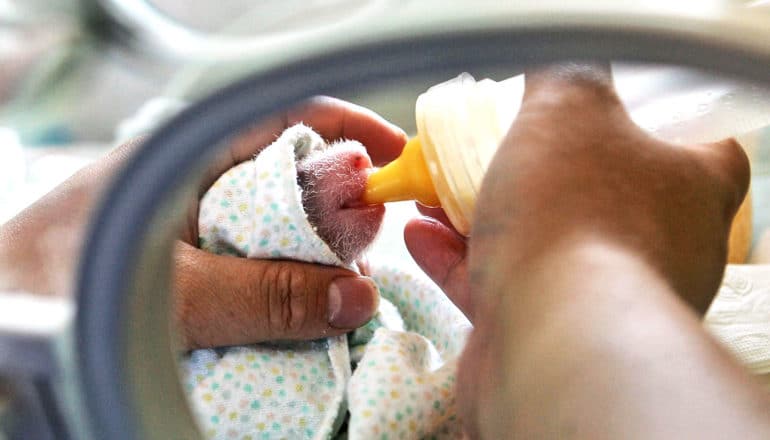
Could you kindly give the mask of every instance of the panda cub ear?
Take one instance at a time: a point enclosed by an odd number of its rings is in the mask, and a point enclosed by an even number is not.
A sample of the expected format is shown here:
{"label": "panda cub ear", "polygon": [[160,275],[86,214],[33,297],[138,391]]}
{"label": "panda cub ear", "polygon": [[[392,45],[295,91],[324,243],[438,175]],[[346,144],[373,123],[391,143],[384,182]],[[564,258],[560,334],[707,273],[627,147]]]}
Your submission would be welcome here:
{"label": "panda cub ear", "polygon": [[301,160],[315,152],[325,151],[329,147],[324,140],[314,131],[309,127],[301,123],[299,123],[285,130],[278,140],[282,143],[289,144],[294,146],[295,158],[297,161]]}

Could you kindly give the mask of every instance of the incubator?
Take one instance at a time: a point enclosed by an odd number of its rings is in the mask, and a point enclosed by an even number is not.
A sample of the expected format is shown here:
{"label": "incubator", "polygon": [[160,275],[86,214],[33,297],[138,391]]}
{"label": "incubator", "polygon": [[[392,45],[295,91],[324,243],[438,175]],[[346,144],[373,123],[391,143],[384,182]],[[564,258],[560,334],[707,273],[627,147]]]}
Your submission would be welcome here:
{"label": "incubator", "polygon": [[[168,327],[171,254],[178,224],[196,191],[202,170],[226,138],[312,95],[338,95],[376,110],[417,136],[406,152],[422,167],[395,173],[417,172],[420,181],[373,196],[379,201],[398,193],[446,208],[460,232],[470,232],[474,200],[486,167],[516,108],[491,106],[501,95],[486,88],[481,95],[466,95],[462,108],[473,108],[471,119],[441,112],[455,111],[456,91],[435,99],[440,89],[429,91],[414,113],[415,100],[428,88],[468,71],[476,78],[492,78],[500,83],[478,82],[465,75],[450,85],[504,86],[514,102],[521,78],[509,80],[531,65],[578,59],[612,62],[618,90],[639,126],[672,141],[706,141],[734,135],[747,149],[753,163],[755,245],[770,220],[764,195],[769,191],[767,127],[770,117],[770,13],[762,2],[716,1],[608,1],[468,2],[412,1],[333,2],[339,19],[308,22],[294,30],[291,13],[262,35],[214,34],[182,27],[142,2],[85,1],[66,11],[78,33],[117,51],[124,51],[136,65],[167,81],[161,93],[176,103],[173,116],[155,113],[153,118],[169,120],[159,127],[108,188],[85,238],[75,288],[77,300],[0,293],[0,438],[126,438],[201,438],[176,375],[175,340]],[[28,116],[18,117],[19,108],[32,100],[19,99],[5,106],[16,112],[3,123],[16,124],[22,140],[79,137],[79,132],[58,129],[78,125],[52,115],[46,136],[37,136]],[[453,163],[462,165],[461,173],[444,169],[446,184],[439,183],[437,166]],[[479,149],[460,149],[468,145],[463,130],[478,137]],[[760,359],[755,366],[758,374],[770,374],[769,361]],[[442,157],[460,151],[467,156],[461,160]],[[461,176],[468,180],[450,185],[448,176]],[[409,193],[414,187],[427,188],[419,194]],[[49,116],[63,109],[51,106]],[[244,14],[241,30],[249,23]]]}

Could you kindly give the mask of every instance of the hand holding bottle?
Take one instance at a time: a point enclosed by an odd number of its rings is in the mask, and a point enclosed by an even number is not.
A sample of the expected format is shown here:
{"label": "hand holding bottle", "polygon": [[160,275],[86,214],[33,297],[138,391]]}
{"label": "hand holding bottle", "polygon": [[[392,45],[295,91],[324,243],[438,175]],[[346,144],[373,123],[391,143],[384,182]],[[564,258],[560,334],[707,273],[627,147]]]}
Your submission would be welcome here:
{"label": "hand holding bottle", "polygon": [[468,432],[483,439],[525,435],[536,438],[564,437],[566,431],[579,438],[662,437],[716,437],[727,435],[762,438],[770,432],[767,411],[770,401],[741,368],[702,329],[699,318],[716,292],[724,267],[730,222],[746,191],[749,177],[748,159],[734,140],[706,144],[674,145],[650,137],[630,120],[615,92],[608,71],[594,66],[568,65],[528,73],[522,108],[490,165],[479,198],[467,254],[464,239],[436,220],[413,220],[404,233],[413,256],[471,318],[475,326],[461,363],[457,388]]}

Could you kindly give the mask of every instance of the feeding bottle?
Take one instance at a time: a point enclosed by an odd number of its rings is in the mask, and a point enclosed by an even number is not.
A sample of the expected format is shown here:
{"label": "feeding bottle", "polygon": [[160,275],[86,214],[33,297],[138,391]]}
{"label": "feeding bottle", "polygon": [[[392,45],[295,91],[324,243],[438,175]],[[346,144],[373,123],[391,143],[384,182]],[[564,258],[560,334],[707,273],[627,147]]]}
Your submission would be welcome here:
{"label": "feeding bottle", "polygon": [[432,87],[418,98],[415,108],[416,123],[418,135],[408,142],[399,158],[369,176],[364,202],[369,204],[405,200],[415,200],[427,206],[441,206],[457,230],[465,236],[469,233],[476,199],[480,189],[483,177],[496,150],[518,110],[524,88],[523,75],[499,82],[487,79],[477,82],[470,74],[464,73],[456,78]]}
{"label": "feeding bottle", "polygon": [[[487,168],[519,109],[524,90],[524,76],[520,75],[500,82],[487,79],[477,81],[470,75],[466,73],[430,88],[417,99],[415,110],[417,135],[408,142],[400,157],[370,175],[363,201],[370,204],[413,199],[427,206],[441,206],[457,230],[464,235],[469,235],[476,201]],[[734,136],[749,150],[753,149],[761,129],[770,123],[770,96],[758,87],[729,82],[679,69],[675,71],[659,69],[660,74],[647,75],[644,79],[650,93],[639,94],[639,76],[629,75],[627,80],[616,77],[616,87],[633,120],[653,135],[674,142],[706,142]],[[680,80],[672,89],[671,75],[688,78],[684,89]]]}

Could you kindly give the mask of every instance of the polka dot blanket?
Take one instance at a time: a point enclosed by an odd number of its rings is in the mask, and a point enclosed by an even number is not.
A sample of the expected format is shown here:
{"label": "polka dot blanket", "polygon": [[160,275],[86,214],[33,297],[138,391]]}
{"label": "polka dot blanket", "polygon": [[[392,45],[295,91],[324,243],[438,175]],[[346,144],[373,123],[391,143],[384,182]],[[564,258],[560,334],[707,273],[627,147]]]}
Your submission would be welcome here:
{"label": "polka dot blanket", "polygon": [[[456,362],[471,326],[459,310],[422,274],[408,272],[370,255],[371,275],[381,291],[380,311],[363,327],[347,335],[308,342],[281,342],[197,350],[182,356],[180,367],[184,386],[201,429],[208,439],[325,439],[334,438],[367,439],[461,438],[454,397]],[[336,255],[316,234],[301,205],[301,190],[297,184],[296,158],[310,150],[327,148],[322,138],[306,126],[299,125],[288,129],[253,160],[240,164],[222,175],[201,199],[199,221],[200,247],[211,252],[251,258],[288,258],[333,265],[343,265]]]}

